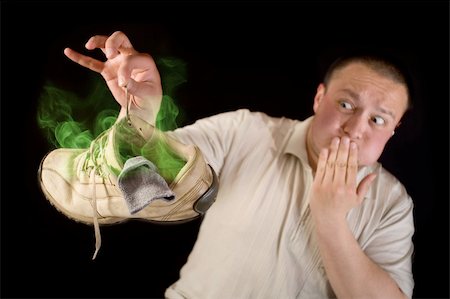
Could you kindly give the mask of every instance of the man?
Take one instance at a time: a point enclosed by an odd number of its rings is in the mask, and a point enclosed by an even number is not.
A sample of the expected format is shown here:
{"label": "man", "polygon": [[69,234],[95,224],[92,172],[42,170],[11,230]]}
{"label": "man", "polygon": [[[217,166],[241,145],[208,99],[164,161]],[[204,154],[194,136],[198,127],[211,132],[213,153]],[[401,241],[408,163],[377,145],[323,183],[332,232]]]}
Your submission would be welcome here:
{"label": "man", "polygon": [[[314,115],[303,121],[271,117],[266,114],[243,109],[213,116],[163,135],[186,145],[195,145],[206,162],[219,177],[220,185],[216,201],[209,209],[203,220],[197,240],[187,262],[180,272],[180,279],[166,290],[166,298],[323,298],[336,296],[340,298],[403,298],[412,296],[413,282],[411,267],[413,224],[412,214],[413,204],[403,185],[377,162],[387,142],[392,136],[409,104],[409,93],[405,78],[395,66],[381,59],[361,56],[341,60],[331,67],[324,80],[318,87],[313,103]],[[126,119],[154,126],[163,94],[159,73],[151,56],[136,51],[124,33],[116,32],[109,36],[94,36],[86,44],[87,49],[102,49],[108,59],[102,62],[68,49],[64,52],[70,59],[102,75],[114,96],[122,107],[117,124]],[[105,183],[94,178],[91,185]]]}

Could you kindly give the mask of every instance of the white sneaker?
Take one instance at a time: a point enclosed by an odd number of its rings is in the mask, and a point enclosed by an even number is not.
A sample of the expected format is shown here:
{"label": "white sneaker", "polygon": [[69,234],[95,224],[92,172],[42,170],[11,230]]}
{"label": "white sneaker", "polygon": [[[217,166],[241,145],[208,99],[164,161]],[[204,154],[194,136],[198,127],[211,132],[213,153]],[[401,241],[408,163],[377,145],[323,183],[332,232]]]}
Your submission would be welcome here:
{"label": "white sneaker", "polygon": [[[213,169],[205,162],[199,148],[193,145],[185,145],[171,138],[136,116],[130,115],[131,124],[124,118],[105,131],[92,141],[89,149],[70,149],[64,148],[53,150],[44,157],[39,167],[38,176],[41,188],[45,196],[56,209],[73,220],[88,224],[94,225],[97,239],[95,257],[100,246],[99,224],[112,224],[134,219],[138,219],[161,223],[175,223],[188,221],[203,215],[215,200],[218,189],[218,181]],[[169,201],[156,199],[143,209],[134,214],[130,213],[121,191],[118,186],[118,176],[122,169],[127,158],[139,155],[144,156],[162,170],[162,175],[175,195],[175,199]],[[165,163],[159,159],[161,151],[165,152],[175,166],[164,167]]]}

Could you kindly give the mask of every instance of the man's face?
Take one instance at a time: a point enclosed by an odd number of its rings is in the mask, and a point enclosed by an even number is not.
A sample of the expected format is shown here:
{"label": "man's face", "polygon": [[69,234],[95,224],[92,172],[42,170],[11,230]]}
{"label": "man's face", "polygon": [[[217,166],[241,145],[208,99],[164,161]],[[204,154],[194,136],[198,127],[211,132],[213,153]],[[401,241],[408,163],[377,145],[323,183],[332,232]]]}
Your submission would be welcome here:
{"label": "man's face", "polygon": [[335,72],[327,86],[319,85],[314,101],[314,107],[315,116],[310,129],[308,143],[309,152],[315,162],[318,154],[322,148],[328,148],[333,137],[347,136],[357,144],[359,152],[358,158],[360,165],[369,165],[377,161],[406,109],[407,105],[407,92],[405,87],[377,73],[361,63],[353,63]]}

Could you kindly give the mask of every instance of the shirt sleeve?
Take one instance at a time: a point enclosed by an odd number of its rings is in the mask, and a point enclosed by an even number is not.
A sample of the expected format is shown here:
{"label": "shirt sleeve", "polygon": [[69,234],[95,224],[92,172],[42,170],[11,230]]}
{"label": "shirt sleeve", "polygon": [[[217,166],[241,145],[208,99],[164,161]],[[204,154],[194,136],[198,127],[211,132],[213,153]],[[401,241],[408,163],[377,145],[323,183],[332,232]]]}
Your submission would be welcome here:
{"label": "shirt sleeve", "polygon": [[414,233],[413,212],[413,202],[411,198],[407,193],[404,187],[400,182],[396,181],[391,188],[386,188],[386,182],[382,182],[378,185],[385,186],[379,188],[381,194],[378,198],[384,202],[380,215],[379,222],[363,249],[368,256],[383,269],[390,274],[392,278],[396,281],[400,289],[410,298],[412,297],[414,282],[412,272],[412,260],[414,249],[412,238]]}
{"label": "shirt sleeve", "polygon": [[242,128],[244,122],[250,118],[251,112],[246,109],[242,109],[235,111],[222,113],[198,120],[192,124],[167,133],[184,144],[193,144],[199,147],[206,161],[215,171],[219,176],[225,160],[236,138],[238,138],[239,128]]}

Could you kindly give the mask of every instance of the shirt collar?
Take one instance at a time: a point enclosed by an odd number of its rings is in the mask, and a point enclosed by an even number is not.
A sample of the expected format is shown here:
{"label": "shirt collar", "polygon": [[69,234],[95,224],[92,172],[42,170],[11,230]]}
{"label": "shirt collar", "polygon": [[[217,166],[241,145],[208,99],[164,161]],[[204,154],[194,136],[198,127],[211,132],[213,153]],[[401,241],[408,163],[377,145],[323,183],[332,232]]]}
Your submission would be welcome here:
{"label": "shirt collar", "polygon": [[305,165],[309,165],[309,161],[308,156],[306,145],[306,139],[308,130],[314,116],[310,116],[310,117],[303,121],[297,122],[293,128],[285,146],[284,153],[293,155],[299,158]]}

